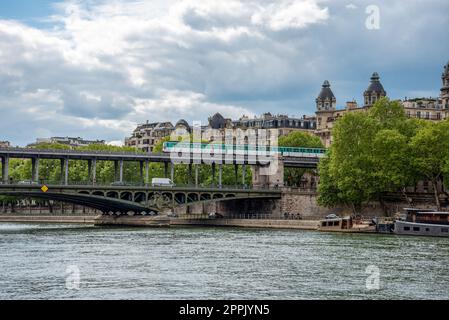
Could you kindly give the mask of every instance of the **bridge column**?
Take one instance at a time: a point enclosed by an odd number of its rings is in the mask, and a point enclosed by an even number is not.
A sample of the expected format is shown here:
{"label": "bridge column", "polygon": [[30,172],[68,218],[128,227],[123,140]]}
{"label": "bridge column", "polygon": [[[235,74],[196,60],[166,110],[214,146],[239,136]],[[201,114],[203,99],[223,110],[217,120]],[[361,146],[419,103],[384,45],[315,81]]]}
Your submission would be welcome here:
{"label": "bridge column", "polygon": [[116,159],[114,162],[114,181],[118,181],[118,162]]}
{"label": "bridge column", "polygon": [[8,184],[9,182],[9,156],[7,155],[4,157],[2,157],[2,180],[4,184]]}
{"label": "bridge column", "polygon": [[168,162],[164,162],[164,177],[167,178],[168,178]]}
{"label": "bridge column", "polygon": [[143,161],[139,161],[140,169],[140,176],[142,185],[146,184],[145,183],[145,180],[144,182],[145,178],[143,172],[144,167],[144,163]]}
{"label": "bridge column", "polygon": [[197,165],[195,165],[195,187],[198,187],[199,183],[199,166]]}
{"label": "bridge column", "polygon": [[32,181],[37,182],[39,182],[39,158],[32,158]]}
{"label": "bridge column", "polygon": [[119,180],[121,182],[123,182],[123,168],[124,162],[123,164],[123,159],[121,159],[120,161],[120,165]]}
{"label": "bridge column", "polygon": [[235,183],[235,184],[237,188],[238,182],[238,166],[236,163],[234,166]]}
{"label": "bridge column", "polygon": [[212,164],[212,185],[215,186],[215,182],[216,170],[216,166],[215,162],[213,163]]}
{"label": "bridge column", "polygon": [[174,172],[175,166],[174,168],[174,163],[171,162],[170,165],[170,171],[171,181],[174,182]]}
{"label": "bridge column", "polygon": [[89,181],[91,180],[92,170],[92,160],[88,160],[87,163],[88,161],[88,177]]}
{"label": "bridge column", "polygon": [[150,164],[149,160],[146,160],[146,167],[145,178],[146,176],[145,181],[145,185],[148,186],[150,182],[149,179],[149,170]]}
{"label": "bridge column", "polygon": [[68,185],[69,169],[69,159],[67,158],[63,159],[61,159],[61,172],[62,182],[64,185]]}
{"label": "bridge column", "polygon": [[222,188],[222,179],[223,169],[223,165],[221,164],[219,164],[219,180],[218,187],[221,188]]}
{"label": "bridge column", "polygon": [[192,179],[192,164],[189,164],[188,171],[188,183],[190,186]]}
{"label": "bridge column", "polygon": [[[91,172],[92,184],[95,185],[96,183],[96,170],[97,162],[95,158],[91,161]],[[89,176],[90,178],[90,175]]]}

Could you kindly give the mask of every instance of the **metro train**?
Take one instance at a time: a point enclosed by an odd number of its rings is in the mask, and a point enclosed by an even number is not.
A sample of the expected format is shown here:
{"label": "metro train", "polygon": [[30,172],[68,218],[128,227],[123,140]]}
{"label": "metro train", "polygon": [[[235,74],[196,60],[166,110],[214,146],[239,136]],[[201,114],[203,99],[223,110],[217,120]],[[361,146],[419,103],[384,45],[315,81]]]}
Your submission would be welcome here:
{"label": "metro train", "polygon": [[318,158],[324,158],[327,149],[294,147],[272,147],[248,145],[240,145],[205,143],[194,143],[176,142],[170,141],[163,144],[163,153],[178,152],[186,153],[193,152],[211,154],[219,154],[252,155],[268,155],[272,156],[280,154],[285,157],[295,157]]}

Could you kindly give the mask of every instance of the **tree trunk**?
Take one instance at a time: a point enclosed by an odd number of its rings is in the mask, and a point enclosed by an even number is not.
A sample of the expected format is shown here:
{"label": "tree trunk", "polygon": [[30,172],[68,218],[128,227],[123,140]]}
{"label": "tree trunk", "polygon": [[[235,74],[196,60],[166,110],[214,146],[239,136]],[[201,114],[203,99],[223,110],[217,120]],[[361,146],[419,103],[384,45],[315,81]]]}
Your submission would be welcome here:
{"label": "tree trunk", "polygon": [[406,202],[407,202],[408,206],[413,207],[412,201],[413,203],[412,199],[411,199],[407,196],[406,187],[403,187],[401,191],[404,197]]}
{"label": "tree trunk", "polygon": [[441,206],[440,202],[438,189],[437,186],[437,180],[436,178],[432,178],[431,181],[432,181],[432,185],[434,190],[435,204],[436,202],[437,210],[440,211],[441,211]]}

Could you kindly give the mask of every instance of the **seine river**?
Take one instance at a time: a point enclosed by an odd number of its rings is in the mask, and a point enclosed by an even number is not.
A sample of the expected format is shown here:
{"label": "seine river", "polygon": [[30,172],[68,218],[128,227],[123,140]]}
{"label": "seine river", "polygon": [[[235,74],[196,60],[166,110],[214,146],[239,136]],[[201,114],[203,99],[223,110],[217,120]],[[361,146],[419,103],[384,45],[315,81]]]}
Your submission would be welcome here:
{"label": "seine river", "polygon": [[75,225],[16,224],[0,224],[0,299],[410,299],[449,299],[449,238],[404,237],[377,235],[335,234],[299,231],[202,228],[151,229],[101,228]]}

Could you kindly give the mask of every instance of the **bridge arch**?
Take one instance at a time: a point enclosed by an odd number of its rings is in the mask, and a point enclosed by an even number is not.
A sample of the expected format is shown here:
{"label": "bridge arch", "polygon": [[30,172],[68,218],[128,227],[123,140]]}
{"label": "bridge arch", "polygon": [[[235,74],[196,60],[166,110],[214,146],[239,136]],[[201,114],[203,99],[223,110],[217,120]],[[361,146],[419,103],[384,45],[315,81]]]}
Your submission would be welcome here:
{"label": "bridge arch", "polygon": [[128,191],[125,191],[120,193],[120,199],[122,200],[129,201],[133,201],[133,193]]}

